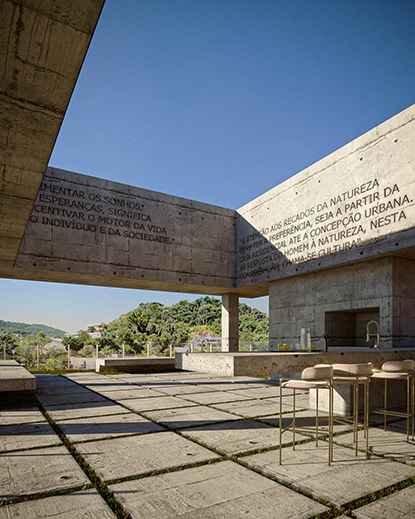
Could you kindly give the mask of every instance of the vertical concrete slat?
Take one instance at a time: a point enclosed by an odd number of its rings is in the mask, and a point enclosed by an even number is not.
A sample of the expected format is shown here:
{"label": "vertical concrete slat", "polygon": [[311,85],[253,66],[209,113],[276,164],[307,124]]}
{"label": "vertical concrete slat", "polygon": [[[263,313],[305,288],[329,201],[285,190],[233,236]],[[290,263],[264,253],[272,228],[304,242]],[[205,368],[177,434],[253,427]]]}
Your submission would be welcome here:
{"label": "vertical concrete slat", "polygon": [[227,293],[222,295],[222,351],[227,352],[234,352],[239,351],[239,298],[238,294],[232,293]]}

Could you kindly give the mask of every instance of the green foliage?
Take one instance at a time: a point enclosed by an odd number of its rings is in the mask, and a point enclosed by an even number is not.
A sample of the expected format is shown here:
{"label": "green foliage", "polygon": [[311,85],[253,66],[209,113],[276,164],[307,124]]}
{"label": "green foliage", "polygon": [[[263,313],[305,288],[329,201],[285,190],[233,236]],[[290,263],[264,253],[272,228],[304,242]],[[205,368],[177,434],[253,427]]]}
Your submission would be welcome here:
{"label": "green foliage", "polygon": [[[146,349],[148,343],[152,353],[159,355],[168,354],[170,344],[174,346],[184,345],[191,338],[200,337],[221,336],[221,303],[219,299],[207,296],[200,298],[193,302],[182,300],[171,306],[165,306],[157,302],[141,303],[137,308],[115,320],[103,326],[105,332],[117,337],[116,342],[120,348],[124,343],[138,353]],[[268,339],[269,320],[266,314],[245,304],[240,304],[240,328],[241,340],[259,341]]]}
{"label": "green foliage", "polygon": [[[102,337],[93,339],[88,334],[95,330],[91,326],[88,331],[80,330],[76,337],[65,337],[62,342],[66,349],[69,345],[72,352],[76,352],[81,356],[89,357],[94,356],[98,345],[100,356],[121,353],[123,344],[127,354],[146,352],[148,344],[152,353],[161,356],[170,354],[170,344],[174,347],[186,344],[191,338],[221,336],[221,301],[216,298],[207,296],[199,298],[193,302],[182,300],[172,306],[165,306],[158,302],[140,303],[137,308],[113,321],[100,327]],[[67,355],[62,349],[43,351],[42,347],[51,340],[45,330],[40,330],[35,334],[27,335],[16,348],[16,360],[33,369],[37,365],[36,345],[40,346],[40,364],[43,369],[63,369],[67,362]],[[267,315],[245,304],[239,304],[240,341],[261,341],[268,340],[268,331],[269,321]],[[12,345],[17,345],[16,338],[4,333],[0,338],[7,342],[6,348],[11,350]],[[202,350],[209,351],[210,345],[202,343]]]}
{"label": "green foliage", "polygon": [[2,351],[4,347],[4,343],[6,346],[6,352],[11,355],[12,350],[16,349],[19,343],[19,342],[16,337],[13,336],[4,332],[0,332],[0,346]]}
{"label": "green foliage", "polygon": [[37,324],[29,324],[17,322],[12,322],[0,320],[0,332],[4,332],[8,334],[19,334],[25,337],[31,335],[36,335],[40,332],[44,332],[45,336],[52,337],[61,337],[65,336],[66,332],[62,330],[51,327],[45,325]]}
{"label": "green foliage", "polygon": [[62,343],[67,349],[68,345],[72,351],[78,351],[82,349],[84,345],[84,343],[81,338],[72,336],[68,336],[63,339]]}

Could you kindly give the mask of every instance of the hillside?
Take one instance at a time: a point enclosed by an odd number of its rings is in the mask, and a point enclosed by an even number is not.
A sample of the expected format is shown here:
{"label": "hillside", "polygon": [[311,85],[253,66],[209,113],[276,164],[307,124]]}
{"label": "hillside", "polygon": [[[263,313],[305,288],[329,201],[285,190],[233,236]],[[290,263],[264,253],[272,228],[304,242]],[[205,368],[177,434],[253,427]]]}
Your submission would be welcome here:
{"label": "hillside", "polygon": [[[161,344],[169,344],[178,345],[195,336],[221,336],[221,303],[219,299],[206,296],[198,299],[193,302],[182,300],[172,306],[165,306],[160,303],[142,303],[134,310],[103,326],[103,332],[117,337],[121,341],[134,347],[134,344],[143,346],[149,342]],[[269,321],[268,316],[264,313],[243,303],[239,307],[239,329],[241,341],[268,341]]]}
{"label": "hillside", "polygon": [[12,322],[0,320],[0,332],[4,332],[8,334],[20,334],[24,337],[31,335],[37,335],[37,333],[42,332],[48,337],[64,337],[67,332],[48,326],[40,324],[30,324],[18,322]]}

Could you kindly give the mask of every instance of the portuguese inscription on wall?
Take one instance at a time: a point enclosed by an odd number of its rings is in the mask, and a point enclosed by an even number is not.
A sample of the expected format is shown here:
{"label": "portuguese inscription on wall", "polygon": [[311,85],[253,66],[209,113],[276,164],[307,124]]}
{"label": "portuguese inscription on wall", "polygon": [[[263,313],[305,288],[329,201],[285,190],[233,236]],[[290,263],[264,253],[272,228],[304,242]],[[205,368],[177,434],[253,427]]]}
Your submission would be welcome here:
{"label": "portuguese inscription on wall", "polygon": [[309,205],[298,211],[279,210],[277,201],[276,209],[270,213],[278,216],[253,231],[243,233],[238,236],[237,250],[238,274],[239,279],[254,278],[266,274],[283,270],[290,266],[321,258],[336,253],[351,250],[363,243],[384,235],[402,230],[408,217],[414,218],[414,201],[408,187],[403,187],[397,183],[387,185],[375,176],[371,179]]}
{"label": "portuguese inscription on wall", "polygon": [[71,230],[84,234],[89,238],[93,235],[106,235],[136,241],[160,243],[168,245],[172,244],[174,240],[168,227],[161,219],[150,203],[136,197],[80,186],[66,182],[58,182],[45,178],[41,185],[30,219],[31,224],[53,229],[59,228]]}

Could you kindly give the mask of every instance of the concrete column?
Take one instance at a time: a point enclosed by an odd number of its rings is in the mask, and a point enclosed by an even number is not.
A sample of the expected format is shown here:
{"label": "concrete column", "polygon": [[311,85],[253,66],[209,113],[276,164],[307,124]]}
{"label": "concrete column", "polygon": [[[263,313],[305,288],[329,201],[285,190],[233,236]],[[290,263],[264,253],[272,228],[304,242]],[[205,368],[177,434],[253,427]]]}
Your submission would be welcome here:
{"label": "concrete column", "polygon": [[239,295],[232,293],[222,294],[222,352],[235,352],[239,350]]}

